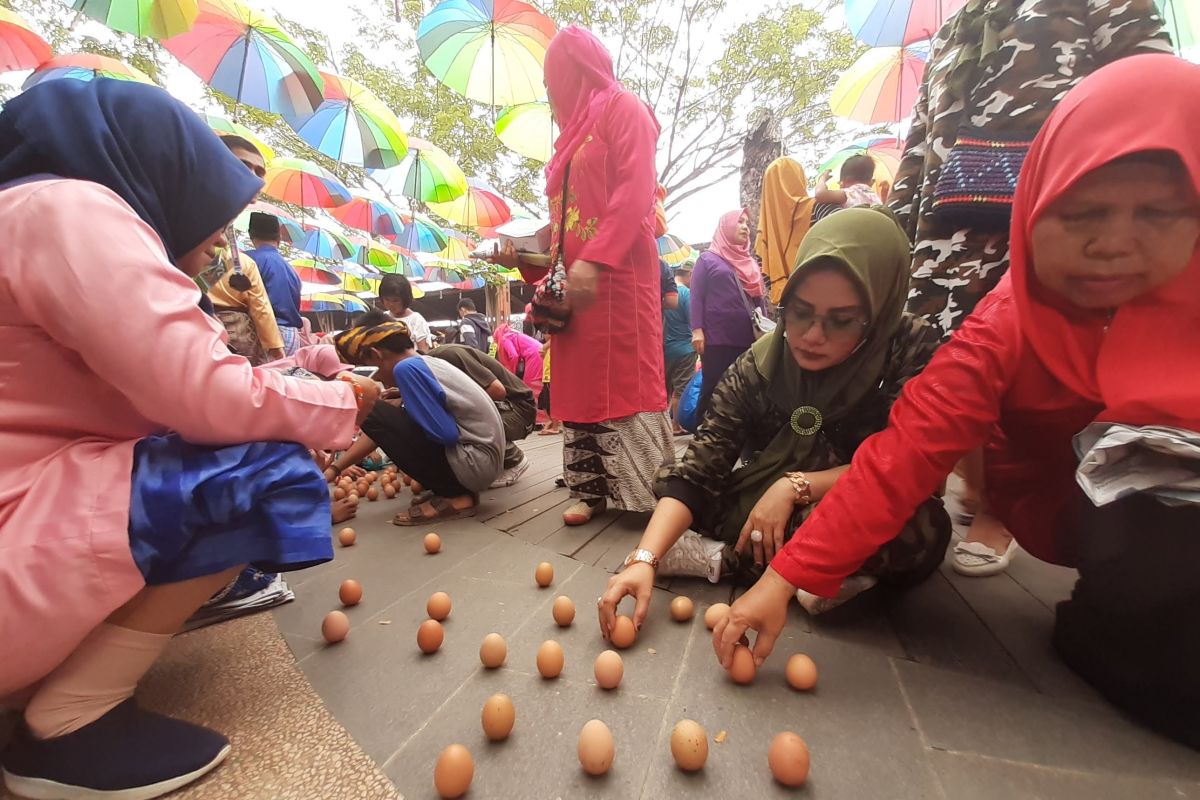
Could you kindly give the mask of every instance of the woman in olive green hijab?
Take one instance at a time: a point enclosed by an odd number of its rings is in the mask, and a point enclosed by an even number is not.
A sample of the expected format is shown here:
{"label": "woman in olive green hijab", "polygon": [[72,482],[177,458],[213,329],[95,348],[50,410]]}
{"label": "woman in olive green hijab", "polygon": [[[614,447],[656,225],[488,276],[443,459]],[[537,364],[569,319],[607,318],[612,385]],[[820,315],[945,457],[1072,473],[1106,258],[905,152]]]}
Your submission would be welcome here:
{"label": "woman in olive green hijab", "polygon": [[[656,489],[660,500],[637,549],[626,560],[626,569],[612,578],[600,602],[600,627],[607,638],[618,602],[627,594],[636,597],[635,624],[640,625],[649,604],[655,573],[753,581],[844,471],[861,441],[886,427],[889,410],[905,383],[925,367],[939,342],[936,330],[905,312],[910,259],[908,241],[892,217],[880,209],[847,209],[814,225],[802,243],[794,269],[781,295],[780,326],[732,364],[718,385],[696,437],[681,460],[660,473]],[[926,578],[942,560],[950,537],[951,524],[938,498],[931,498],[893,541],[876,553],[833,601],[798,595],[806,609],[817,614],[878,583],[907,587]]]}

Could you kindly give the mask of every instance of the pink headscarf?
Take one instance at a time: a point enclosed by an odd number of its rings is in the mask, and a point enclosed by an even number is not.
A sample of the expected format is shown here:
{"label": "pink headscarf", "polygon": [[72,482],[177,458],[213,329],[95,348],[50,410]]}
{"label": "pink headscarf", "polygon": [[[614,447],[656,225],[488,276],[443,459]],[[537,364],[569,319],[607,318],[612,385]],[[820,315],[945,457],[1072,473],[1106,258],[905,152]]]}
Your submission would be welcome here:
{"label": "pink headscarf", "polygon": [[764,296],[765,290],[759,265],[751,255],[748,242],[738,245],[735,241],[739,220],[747,213],[744,209],[728,212],[721,217],[709,250],[720,257],[732,266],[743,289],[748,296],[758,298]]}

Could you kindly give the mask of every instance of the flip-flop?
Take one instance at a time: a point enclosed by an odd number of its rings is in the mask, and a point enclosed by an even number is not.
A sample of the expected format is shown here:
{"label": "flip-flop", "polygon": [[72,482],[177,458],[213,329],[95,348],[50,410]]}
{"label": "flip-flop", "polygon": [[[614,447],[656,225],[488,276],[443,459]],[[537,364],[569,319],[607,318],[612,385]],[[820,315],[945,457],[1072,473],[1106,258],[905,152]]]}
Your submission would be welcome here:
{"label": "flip-flop", "polygon": [[1006,570],[1017,545],[1014,538],[1002,554],[992,548],[979,542],[960,541],[953,548],[951,563],[952,568],[960,574],[973,577],[984,577],[998,574]]}
{"label": "flip-flop", "polygon": [[477,505],[464,509],[455,508],[448,499],[440,497],[434,497],[428,501],[434,508],[435,514],[426,516],[422,511],[420,505],[415,505],[406,512],[402,512],[394,517],[392,521],[393,526],[410,527],[424,525],[436,521],[447,521],[457,519],[471,518],[476,515]]}
{"label": "flip-flop", "polygon": [[563,432],[560,430],[555,430],[553,431],[544,429],[539,431],[537,435],[542,436],[548,436],[559,435]]}

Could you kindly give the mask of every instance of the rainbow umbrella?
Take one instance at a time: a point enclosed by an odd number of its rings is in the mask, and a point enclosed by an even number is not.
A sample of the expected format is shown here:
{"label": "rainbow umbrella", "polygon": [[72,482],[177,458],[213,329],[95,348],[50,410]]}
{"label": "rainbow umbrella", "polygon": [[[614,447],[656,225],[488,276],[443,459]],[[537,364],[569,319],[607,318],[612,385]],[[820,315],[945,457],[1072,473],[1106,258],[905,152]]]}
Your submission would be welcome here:
{"label": "rainbow umbrella", "polygon": [[354,250],[350,258],[355,264],[372,266],[381,269],[395,267],[400,256],[391,249],[365,237],[354,237],[350,240],[354,246]]}
{"label": "rainbow umbrella", "polygon": [[265,110],[297,118],[313,113],[324,101],[322,80],[313,64],[276,21],[233,0],[199,0],[199,15],[190,31],[163,40],[163,46],[211,87],[242,103]]}
{"label": "rainbow umbrella", "polygon": [[377,292],[380,279],[369,275],[356,275],[347,269],[342,272],[341,279],[341,286],[343,291],[362,292]]}
{"label": "rainbow umbrella", "polygon": [[1195,4],[1195,0],[1156,0],[1157,5],[1164,19],[1164,28],[1168,31],[1175,46],[1178,51],[1200,45],[1200,8]]}
{"label": "rainbow umbrella", "polygon": [[430,209],[448,222],[470,228],[499,226],[511,219],[511,212],[507,204],[491,186],[475,178],[467,178],[467,191],[460,197],[446,203],[429,203]]}
{"label": "rainbow umbrella", "polygon": [[198,0],[73,0],[71,8],[113,29],[136,36],[161,39],[184,33],[194,25],[198,15]]}
{"label": "rainbow umbrella", "polygon": [[219,135],[232,135],[241,137],[253,144],[263,157],[265,161],[269,162],[275,158],[275,151],[257,136],[254,132],[242,125],[218,115],[208,114],[201,115],[210,128]]}
{"label": "rainbow umbrella", "polygon": [[965,5],[968,0],[845,0],[845,15],[847,26],[858,41],[873,47],[886,46],[900,47],[933,38],[945,22]]}
{"label": "rainbow umbrella", "polygon": [[868,136],[857,139],[828,156],[820,166],[821,171],[830,170],[836,180],[838,171],[844,162],[851,156],[865,154],[871,156],[876,162],[875,179],[893,181],[903,153],[903,142],[896,137]]}
{"label": "rainbow umbrella", "polygon": [[330,210],[330,214],[344,225],[363,231],[372,235],[389,237],[397,235],[403,227],[399,211],[390,204],[382,201],[359,195],[354,195],[349,203]]}
{"label": "rainbow umbrella", "polygon": [[53,58],[41,64],[24,82],[23,88],[27,89],[44,81],[66,78],[84,81],[90,81],[99,78],[106,78],[138,82],[156,86],[152,79],[143,72],[118,60],[104,56],[88,53],[78,53]]}
{"label": "rainbow umbrella", "polygon": [[447,231],[448,237],[446,247],[434,255],[437,258],[448,262],[459,263],[470,262],[474,245],[467,237]]}
{"label": "rainbow umbrella", "polygon": [[398,193],[421,202],[448,202],[461,196],[467,191],[467,181],[462,169],[442,150],[429,142],[411,136],[408,140],[409,151],[407,156],[398,166],[373,172],[372,176],[388,194]]}
{"label": "rainbow umbrella", "polygon": [[555,135],[551,111],[548,102],[532,102],[505,108],[496,119],[494,127],[497,137],[506,147],[520,155],[543,163],[548,162],[552,154]]}
{"label": "rainbow umbrella", "polygon": [[37,33],[32,30],[24,18],[12,10],[0,6],[0,72],[32,69],[52,58],[51,48]]}
{"label": "rainbow umbrella", "polygon": [[370,90],[352,79],[325,72],[319,72],[324,84],[324,100],[312,115],[296,118],[285,115],[286,120],[304,141],[320,152],[340,162],[371,168],[387,168],[397,166],[408,152],[407,137],[394,113]]}
{"label": "rainbow umbrella", "polygon": [[319,312],[324,311],[344,311],[348,313],[366,312],[370,308],[363,300],[346,291],[338,292],[321,292],[302,296],[301,303],[301,311]]}
{"label": "rainbow umbrella", "polygon": [[328,267],[313,259],[303,258],[297,258],[290,261],[292,268],[304,283],[326,286],[341,286],[343,277]]}
{"label": "rainbow umbrella", "polygon": [[902,47],[882,47],[869,49],[845,71],[833,89],[830,99],[830,105],[834,115],[869,124],[898,122],[908,117],[915,103],[921,84],[929,51],[928,42]]}
{"label": "rainbow umbrella", "polygon": [[535,8],[518,0],[442,0],[422,19],[417,30],[417,42],[421,59],[438,80],[469,99],[488,104],[505,106],[545,99],[546,95],[543,79],[543,65],[546,49],[556,32],[556,24]]}
{"label": "rainbow umbrella", "polygon": [[436,253],[444,249],[447,245],[448,238],[444,230],[427,218],[418,214],[402,215],[403,228],[395,237],[391,237],[394,243],[412,252],[425,253]]}
{"label": "rainbow umbrella", "polygon": [[667,234],[656,240],[660,259],[670,266],[676,266],[695,259],[698,254],[692,246],[672,234]]}
{"label": "rainbow umbrella", "polygon": [[269,165],[265,179],[264,193],[278,200],[304,207],[333,208],[348,203],[352,198],[348,189],[330,172],[319,165],[303,159],[293,158],[277,158]]}
{"label": "rainbow umbrella", "polygon": [[292,244],[303,239],[305,235],[303,227],[283,209],[268,203],[258,201],[247,207],[234,222],[234,227],[240,231],[248,231],[250,214],[255,212],[269,214],[277,217],[281,227],[281,236],[282,240]]}
{"label": "rainbow umbrella", "polygon": [[304,235],[301,240],[292,242],[293,246],[317,258],[331,260],[342,260],[350,257],[357,250],[348,238],[335,232],[311,226],[304,226]]}
{"label": "rainbow umbrella", "polygon": [[381,271],[388,273],[398,273],[414,279],[423,279],[425,273],[424,266],[412,253],[404,248],[393,245],[389,247],[397,256],[397,262],[391,266],[380,266]]}

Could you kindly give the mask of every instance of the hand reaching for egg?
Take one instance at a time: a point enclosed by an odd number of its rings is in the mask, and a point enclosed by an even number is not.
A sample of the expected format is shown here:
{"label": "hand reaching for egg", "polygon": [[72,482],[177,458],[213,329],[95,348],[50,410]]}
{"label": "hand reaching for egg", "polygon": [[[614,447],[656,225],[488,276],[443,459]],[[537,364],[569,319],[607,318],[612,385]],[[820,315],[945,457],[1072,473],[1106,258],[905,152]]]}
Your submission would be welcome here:
{"label": "hand reaching for egg", "polygon": [[795,588],[770,567],[753,587],[733,603],[728,614],[717,623],[713,631],[713,644],[719,663],[727,670],[732,666],[735,647],[747,630],[752,629],[758,633],[753,649],[755,666],[760,667],[771,652],[786,622],[788,604],[795,593]]}
{"label": "hand reaching for egg", "polygon": [[602,635],[605,639],[611,641],[614,627],[616,623],[616,610],[623,597],[630,596],[635,597],[636,603],[633,618],[634,629],[639,631],[648,612],[653,590],[654,568],[644,562],[637,562],[630,565],[610,579],[604,594],[600,597],[598,607],[599,622]]}

